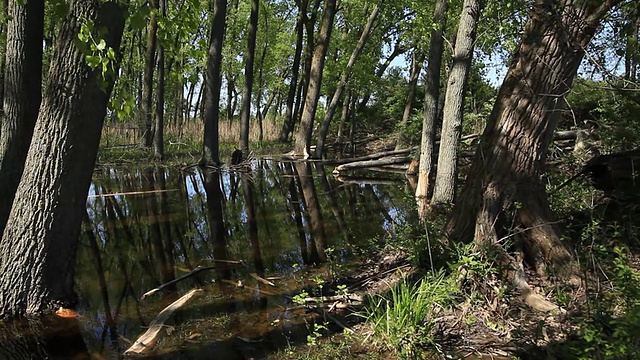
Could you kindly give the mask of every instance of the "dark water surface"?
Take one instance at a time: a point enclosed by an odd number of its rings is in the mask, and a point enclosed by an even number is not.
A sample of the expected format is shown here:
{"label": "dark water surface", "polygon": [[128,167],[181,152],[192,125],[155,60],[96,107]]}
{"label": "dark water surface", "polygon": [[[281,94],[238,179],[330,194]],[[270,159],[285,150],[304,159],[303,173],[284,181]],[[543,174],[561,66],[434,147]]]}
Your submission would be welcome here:
{"label": "dark water surface", "polygon": [[[154,358],[179,359],[232,359],[261,358],[295,344],[305,343],[313,317],[291,300],[303,290],[318,296],[320,279],[338,276],[348,267],[363,260],[362,251],[373,241],[394,235],[395,228],[415,212],[402,177],[389,175],[385,181],[338,181],[331,176],[332,168],[314,164],[260,160],[254,162],[250,170],[207,173],[194,169],[185,172],[160,167],[106,168],[96,171],[87,204],[87,216],[79,246],[76,279],[80,302],[78,319],[45,318],[29,323],[0,324],[1,358],[22,354],[26,358],[118,359],[146,329],[161,310],[194,288],[204,289],[168,320],[150,354]],[[186,274],[198,267],[213,267],[143,299],[145,292]],[[276,286],[264,285],[256,277],[271,280]]]}

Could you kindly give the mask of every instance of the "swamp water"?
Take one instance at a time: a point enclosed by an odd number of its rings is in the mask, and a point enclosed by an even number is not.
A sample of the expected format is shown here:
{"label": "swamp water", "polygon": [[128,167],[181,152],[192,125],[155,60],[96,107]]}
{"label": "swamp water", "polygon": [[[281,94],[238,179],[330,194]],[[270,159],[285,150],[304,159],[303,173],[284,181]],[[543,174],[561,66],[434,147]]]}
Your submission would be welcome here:
{"label": "swamp water", "polygon": [[[365,260],[362,251],[378,240],[394,235],[397,226],[415,215],[415,207],[403,176],[389,175],[374,180],[352,179],[339,181],[331,176],[331,167],[306,163],[259,160],[252,163],[251,170],[205,173],[195,169],[184,171],[157,167],[123,168],[103,168],[95,172],[87,203],[87,215],[79,245],[76,272],[76,287],[80,300],[77,319],[46,318],[35,321],[0,324],[0,358],[27,358],[119,359],[164,308],[194,288],[204,289],[170,317],[163,327],[156,343],[150,346],[149,357],[165,359],[231,359],[262,358],[296,344],[304,344],[314,321],[312,313],[295,303],[295,296],[304,291],[313,296],[321,295],[322,279],[336,278],[348,268]],[[207,268],[152,295],[142,296],[148,291],[199,268]]]}

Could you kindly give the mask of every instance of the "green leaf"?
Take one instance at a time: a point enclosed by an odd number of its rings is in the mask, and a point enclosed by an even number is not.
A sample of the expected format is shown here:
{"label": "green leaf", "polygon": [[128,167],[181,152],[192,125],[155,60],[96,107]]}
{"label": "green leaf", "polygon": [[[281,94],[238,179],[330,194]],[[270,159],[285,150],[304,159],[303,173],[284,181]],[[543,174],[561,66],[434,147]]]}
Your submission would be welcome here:
{"label": "green leaf", "polygon": [[105,49],[106,47],[106,41],[103,39],[101,39],[97,45],[96,48],[101,51]]}

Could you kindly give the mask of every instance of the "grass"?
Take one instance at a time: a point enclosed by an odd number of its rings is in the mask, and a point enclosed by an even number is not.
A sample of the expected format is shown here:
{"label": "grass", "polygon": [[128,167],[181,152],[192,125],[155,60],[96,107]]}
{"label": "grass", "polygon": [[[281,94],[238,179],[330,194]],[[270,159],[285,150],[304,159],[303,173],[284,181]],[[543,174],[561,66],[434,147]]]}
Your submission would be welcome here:
{"label": "grass", "polygon": [[377,295],[371,298],[370,304],[365,311],[364,316],[373,329],[373,341],[388,347],[401,358],[412,359],[419,359],[426,355],[423,349],[436,349],[436,344],[430,334],[432,320],[439,309],[448,306],[455,296],[457,292],[451,277],[441,272],[435,275],[427,275],[418,282],[413,283],[406,279],[392,287],[387,295]]}
{"label": "grass", "polygon": [[[151,159],[153,154],[152,150],[140,147],[140,133],[136,124],[132,122],[124,123],[110,123],[104,125],[100,146],[99,163],[136,163],[142,160],[146,161]],[[180,125],[169,124],[165,127],[164,136],[165,158],[172,162],[180,162],[193,163],[199,158],[201,150],[203,133],[203,125],[201,121],[193,120]],[[250,150],[260,154],[284,153],[290,149],[290,145],[278,142],[281,125],[276,121],[270,119],[263,122],[263,137],[261,142],[258,122],[254,119],[251,123],[249,129]],[[231,122],[227,120],[222,120],[219,125],[220,153],[221,161],[228,162],[232,152],[239,146],[240,132],[240,123],[236,120]]]}

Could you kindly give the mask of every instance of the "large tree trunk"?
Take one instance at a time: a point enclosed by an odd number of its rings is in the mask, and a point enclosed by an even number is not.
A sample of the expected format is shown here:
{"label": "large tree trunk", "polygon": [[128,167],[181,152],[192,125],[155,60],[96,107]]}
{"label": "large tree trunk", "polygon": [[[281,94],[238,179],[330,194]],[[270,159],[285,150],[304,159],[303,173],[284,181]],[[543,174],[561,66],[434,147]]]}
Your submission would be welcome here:
{"label": "large tree trunk", "polygon": [[290,83],[287,96],[286,109],[283,126],[279,138],[280,143],[289,141],[289,136],[292,132],[294,127],[294,103],[298,81],[299,70],[303,46],[304,32],[304,21],[308,5],[308,0],[303,0],[298,3],[298,17],[296,25],[296,45],[292,68],[291,82]]}
{"label": "large tree trunk", "polygon": [[203,153],[199,163],[202,165],[209,165],[220,164],[219,153],[219,133],[218,129],[219,123],[221,80],[222,48],[226,24],[225,23],[227,7],[227,0],[216,0],[214,6],[211,34],[206,75],[204,80],[209,84],[206,86],[204,126]]}
{"label": "large tree trunk", "polygon": [[586,2],[538,0],[532,8],[521,42],[511,67],[500,89],[465,184],[448,225],[449,238],[457,241],[485,243],[496,245],[516,229],[523,229],[522,236],[526,242],[523,247],[527,259],[540,273],[545,270],[545,260],[551,263],[559,276],[566,277],[573,274],[572,253],[562,243],[548,202],[543,179],[547,150],[564,103],[563,97],[570,89],[586,47],[604,15],[621,0],[611,0],[600,2]]}
{"label": "large tree trunk", "polygon": [[447,0],[437,0],[434,15],[434,23],[438,26],[432,30],[430,37],[430,43],[427,69],[425,79],[425,88],[424,110],[419,163],[418,183],[415,194],[416,198],[420,199],[419,213],[423,219],[425,214],[424,207],[429,190],[430,179],[433,169],[434,147],[435,149],[436,121],[439,110],[438,106],[440,81],[440,71],[442,60],[444,41],[443,34],[446,27],[448,2]]}
{"label": "large tree trunk", "polygon": [[436,178],[432,200],[432,204],[453,203],[455,192],[455,186],[457,174],[457,144],[461,134],[466,86],[468,79],[468,74],[471,66],[477,26],[483,4],[478,0],[465,0],[459,22],[453,58],[453,65],[449,75],[446,91],[443,120],[438,158]]}
{"label": "large tree trunk", "polygon": [[2,98],[4,115],[0,121],[0,236],[1,237],[8,218],[14,196],[23,172],[24,164],[31,140],[41,100],[42,62],[42,41],[44,25],[44,1],[29,0],[21,4],[19,1],[11,1],[8,11],[9,19],[7,26],[5,80],[6,97]]}
{"label": "large tree trunk", "polygon": [[294,155],[307,157],[309,154],[309,148],[311,141],[316,110],[320,94],[323,73],[326,54],[331,36],[336,8],[336,0],[325,0],[324,11],[322,23],[312,58],[306,97],[299,128],[295,136]]}
{"label": "large tree trunk", "polygon": [[[76,248],[86,204],[86,198],[94,166],[107,104],[117,70],[107,74],[108,79],[101,79],[102,68],[90,69],[85,62],[85,54],[77,45],[81,26],[88,21],[94,22],[95,36],[101,36],[118,55],[124,24],[124,10],[120,3],[91,0],[76,0],[71,3],[69,13],[61,27],[52,58],[42,102],[34,131],[33,140],[26,159],[25,168],[0,245],[0,317],[39,312],[49,307],[67,304],[75,299],[73,285]],[[101,35],[96,34],[101,27],[108,30]]]}
{"label": "large tree trunk", "polygon": [[[4,94],[5,90],[4,81],[6,60],[7,42],[5,37],[5,41],[1,43],[0,56],[0,114],[2,113],[3,109]],[[2,6],[0,10],[0,16],[2,16],[2,19],[6,19],[8,14],[8,0],[2,0]],[[7,21],[2,21],[0,24],[0,33],[6,34],[7,28]]]}
{"label": "large tree trunk", "polygon": [[256,40],[256,36],[258,24],[259,0],[251,0],[251,11],[248,32],[248,43],[247,50],[244,57],[245,65],[245,72],[244,70],[245,79],[240,117],[241,131],[240,148],[246,156],[249,152],[249,129],[251,101],[253,82],[253,73],[255,54]]}

